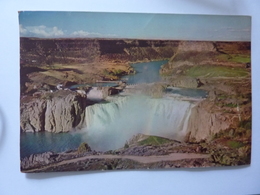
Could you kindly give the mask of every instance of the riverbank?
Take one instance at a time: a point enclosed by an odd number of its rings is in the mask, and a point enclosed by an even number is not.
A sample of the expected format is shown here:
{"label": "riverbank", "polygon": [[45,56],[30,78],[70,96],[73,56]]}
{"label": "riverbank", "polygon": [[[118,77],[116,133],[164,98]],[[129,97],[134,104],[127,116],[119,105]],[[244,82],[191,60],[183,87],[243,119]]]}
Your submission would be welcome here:
{"label": "riverbank", "polygon": [[175,165],[176,167],[181,166],[180,163],[187,166],[193,166],[191,162],[198,161],[204,162],[204,166],[207,166],[206,163],[209,159],[210,155],[206,153],[206,149],[200,154],[193,153],[199,150],[196,146],[190,147],[185,146],[186,144],[171,140],[154,136],[138,134],[129,140],[129,141],[123,148],[116,150],[112,150],[104,152],[92,151],[88,145],[81,144],[77,150],[63,153],[52,153],[48,152],[36,155],[31,155],[30,157],[22,159],[22,171],[27,172],[62,171],[66,171],[73,170],[73,167],[77,167],[77,169],[90,170],[122,169],[155,168],[169,168]]}
{"label": "riverbank", "polygon": [[153,136],[138,134],[128,141],[123,148],[116,150],[112,150],[104,152],[94,151],[86,144],[81,144],[77,150],[75,150],[59,153],[48,152],[40,154],[35,154],[25,158],[21,159],[21,171],[26,173],[37,172],[67,171],[84,170],[92,171],[97,170],[145,169],[174,168],[185,168],[229,166],[234,166],[248,164],[250,161],[250,155],[248,146],[233,147],[236,144],[226,146],[224,142],[218,142],[186,143],[155,136]]}
{"label": "riverbank", "polygon": [[[132,165],[133,164],[136,164],[134,168],[131,169],[138,169],[137,165],[139,164],[143,164],[141,169],[147,169],[151,168],[146,164],[154,164],[160,162],[160,163],[164,162],[167,163],[168,161],[173,162],[171,161],[176,161],[180,164],[177,166],[181,166],[180,162],[184,163],[188,160],[193,161],[196,159],[203,161],[204,158],[208,158],[208,155],[193,154],[179,153],[173,153],[169,155],[159,156],[148,156],[144,157],[138,156],[131,156],[127,155],[123,156],[113,155],[91,155],[77,158],[69,160],[65,160],[58,163],[52,164],[44,167],[33,169],[23,171],[26,173],[35,172],[48,172],[55,167],[55,171],[59,170],[60,171],[70,171],[69,167],[76,164],[87,164],[89,165],[95,162],[90,162],[93,161],[101,163],[104,163],[103,168],[99,168],[97,169],[88,167],[88,169],[92,170],[110,170],[115,169],[119,170],[120,169],[118,165],[114,166],[114,164],[116,160],[118,164],[120,163],[125,164],[127,163],[121,163],[125,161],[129,163],[129,162],[133,161]],[[78,171],[79,170],[85,170],[84,165],[82,166],[77,166]],[[166,167],[171,168],[171,164]],[[128,165],[120,165],[124,167]],[[160,168],[159,166],[156,168]],[[61,168],[64,167],[64,169]],[[101,161],[106,161],[104,162]]]}

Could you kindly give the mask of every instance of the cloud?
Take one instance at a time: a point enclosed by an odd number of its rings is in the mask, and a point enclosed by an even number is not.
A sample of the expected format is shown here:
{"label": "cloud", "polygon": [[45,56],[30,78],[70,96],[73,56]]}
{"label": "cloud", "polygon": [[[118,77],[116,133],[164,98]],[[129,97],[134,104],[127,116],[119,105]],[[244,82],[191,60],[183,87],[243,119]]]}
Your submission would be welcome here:
{"label": "cloud", "polygon": [[233,29],[229,30],[229,32],[250,32],[248,30],[240,29]]}
{"label": "cloud", "polygon": [[64,31],[55,26],[53,27],[48,27],[44,25],[34,26],[24,26],[20,24],[19,26],[20,32],[20,36],[29,37],[51,38],[58,37],[90,37],[94,38],[99,37],[116,37],[116,35],[114,34],[103,34],[95,32],[90,32],[82,30],[72,32],[71,34],[68,34],[66,30]]}
{"label": "cloud", "polygon": [[239,29],[241,28],[235,28],[229,27],[225,29],[222,30],[226,30],[230,32],[251,32],[251,29],[249,28],[243,28]]}
{"label": "cloud", "polygon": [[74,31],[71,35],[74,37],[116,37],[116,35],[114,34],[108,34],[104,35],[100,33],[93,32],[89,32],[81,30],[77,31]]}
{"label": "cloud", "polygon": [[23,27],[20,23],[19,28],[21,34],[26,34],[27,32],[28,31],[24,28]]}
{"label": "cloud", "polygon": [[99,33],[89,32],[81,30],[77,31],[75,31],[71,34],[74,36],[79,37],[91,37],[96,36],[100,37],[102,35]]}
{"label": "cloud", "polygon": [[37,26],[31,26],[23,27],[21,24],[20,27],[20,32],[21,36],[25,36],[42,37],[60,37],[64,35],[64,32],[56,27],[57,26],[51,27],[47,27],[43,25]]}

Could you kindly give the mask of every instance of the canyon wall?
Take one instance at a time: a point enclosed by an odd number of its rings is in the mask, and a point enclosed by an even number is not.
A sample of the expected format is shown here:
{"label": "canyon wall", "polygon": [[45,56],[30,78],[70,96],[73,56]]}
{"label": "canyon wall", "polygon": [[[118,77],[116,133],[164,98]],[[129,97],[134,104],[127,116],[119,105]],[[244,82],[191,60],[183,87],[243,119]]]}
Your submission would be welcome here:
{"label": "canyon wall", "polygon": [[187,140],[185,141],[194,142],[199,142],[205,140],[211,140],[215,134],[223,130],[225,130],[232,126],[232,124],[238,122],[238,115],[236,115],[233,119],[227,114],[223,113],[223,111],[217,111],[212,109],[213,105],[213,103],[207,100],[204,100],[197,105],[191,110],[191,114],[189,119],[188,126],[189,133],[187,135]]}
{"label": "canyon wall", "polygon": [[75,63],[87,63],[103,61],[124,62],[134,62],[138,61],[167,59],[173,56],[177,49],[179,41],[148,40],[130,40],[114,39],[116,40],[104,39],[48,39],[26,38],[20,38],[20,54],[21,64],[42,65],[50,65],[56,63],[66,64]]}
{"label": "canyon wall", "polygon": [[184,73],[186,69],[192,66],[203,65],[209,66],[210,65],[231,66],[244,67],[246,63],[235,58],[238,56],[242,57],[248,55],[246,56],[250,56],[250,46],[251,48],[250,42],[225,42],[203,41],[179,41],[178,48],[175,53],[168,62],[161,68],[160,73],[164,75],[170,75],[174,74],[176,75],[180,75]]}
{"label": "canyon wall", "polygon": [[[20,107],[20,127],[23,132],[33,132],[46,131],[55,133],[66,132],[70,131],[75,128],[80,128],[85,115],[85,109],[87,105],[87,102],[85,98],[80,96],[75,93],[63,91],[55,93],[55,97],[51,92],[43,97],[39,98],[35,98],[28,101],[22,99]],[[63,94],[57,94],[61,92]]]}

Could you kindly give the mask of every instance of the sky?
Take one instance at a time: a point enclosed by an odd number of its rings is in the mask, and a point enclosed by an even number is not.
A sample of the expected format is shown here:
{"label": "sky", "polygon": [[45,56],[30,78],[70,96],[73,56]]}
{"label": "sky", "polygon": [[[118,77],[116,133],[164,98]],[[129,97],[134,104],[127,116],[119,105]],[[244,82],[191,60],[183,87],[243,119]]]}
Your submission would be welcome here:
{"label": "sky", "polygon": [[203,15],[160,14],[125,13],[80,12],[65,12],[25,11],[23,12],[19,12],[19,21],[20,37],[27,37],[52,38],[116,38],[143,39],[156,39],[179,40],[202,40],[225,41],[251,41],[251,17],[247,16],[225,16]]}

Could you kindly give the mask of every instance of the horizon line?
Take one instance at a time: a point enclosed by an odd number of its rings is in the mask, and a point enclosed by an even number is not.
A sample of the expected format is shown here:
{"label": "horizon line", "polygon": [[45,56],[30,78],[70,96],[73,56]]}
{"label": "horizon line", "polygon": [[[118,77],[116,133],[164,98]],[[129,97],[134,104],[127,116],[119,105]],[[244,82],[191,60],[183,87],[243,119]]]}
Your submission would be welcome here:
{"label": "horizon line", "polygon": [[113,37],[115,38],[109,37],[32,37],[20,36],[20,38],[37,39],[91,39],[108,40],[150,40],[167,41],[201,41],[224,42],[251,42],[251,38],[250,40],[221,40],[197,39],[180,39],[156,38],[129,38]]}

